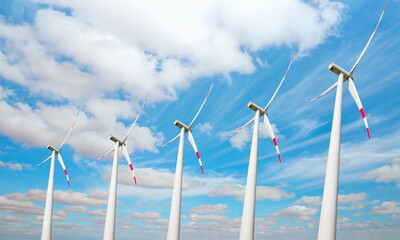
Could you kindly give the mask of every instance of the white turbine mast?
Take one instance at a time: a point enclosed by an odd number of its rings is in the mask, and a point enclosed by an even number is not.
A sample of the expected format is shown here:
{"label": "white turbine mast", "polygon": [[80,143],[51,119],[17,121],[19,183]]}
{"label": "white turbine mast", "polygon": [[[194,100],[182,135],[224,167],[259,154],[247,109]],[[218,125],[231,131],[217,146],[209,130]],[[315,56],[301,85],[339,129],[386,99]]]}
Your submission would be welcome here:
{"label": "white turbine mast", "polygon": [[165,144],[160,147],[164,147],[174,141],[178,138],[180,138],[179,145],[176,168],[171,206],[169,222],[168,229],[167,240],[178,240],[180,237],[180,228],[181,208],[182,186],[182,179],[183,157],[184,137],[185,133],[188,133],[188,138],[195,152],[199,162],[201,169],[202,173],[204,173],[202,164],[200,156],[191,131],[191,127],[198,116],[204,105],[212,89],[213,85],[215,81],[215,76],[214,79],[207,94],[207,95],[197,113],[193,119],[189,126],[187,126],[179,121],[175,119],[174,123],[177,127],[181,129],[180,134],[179,134],[171,140]]}
{"label": "white turbine mast", "polygon": [[258,153],[259,119],[262,115],[264,124],[269,134],[272,139],[276,149],[280,161],[281,163],[281,158],[279,150],[275,136],[269,120],[267,116],[267,111],[269,107],[281,86],[289,70],[294,58],[295,53],[293,53],[291,60],[287,69],[280,83],[277,88],[272,97],[265,108],[263,109],[250,101],[248,104],[249,108],[256,112],[255,117],[250,120],[246,124],[231,132],[231,135],[239,131],[254,121],[254,126],[252,139],[251,152],[250,154],[248,171],[246,188],[245,193],[243,209],[242,219],[240,231],[240,240],[250,240],[254,239],[254,224],[255,210],[256,188],[257,165]]}
{"label": "white turbine mast", "polygon": [[41,240],[51,240],[52,224],[52,216],[53,200],[54,178],[54,168],[55,156],[57,155],[58,160],[64,172],[68,182],[69,187],[70,183],[65,165],[61,156],[61,150],[64,145],[69,137],[75,125],[77,118],[79,114],[79,110],[75,119],[67,135],[58,149],[48,144],[47,147],[52,153],[50,156],[36,166],[36,167],[42,164],[51,159],[51,163],[49,175],[48,186],[46,196],[45,208],[44,213],[42,231]]}
{"label": "white turbine mast", "polygon": [[365,113],[353,81],[353,74],[357,66],[369,45],[380,23],[386,8],[387,2],[386,3],[379,20],[372,34],[356,62],[349,72],[331,62],[328,67],[333,72],[338,75],[338,81],[320,95],[308,102],[314,101],[335,88],[337,88],[333,118],[328,156],[326,173],[320,219],[318,233],[318,240],[332,240],[336,239],[337,210],[338,190],[340,149],[341,127],[342,102],[343,88],[344,82],[348,81],[348,88],[362,116],[369,137],[370,139],[370,133]]}
{"label": "white turbine mast", "polygon": [[135,184],[137,184],[135,174],[133,168],[126,146],[126,140],[133,129],[141,113],[147,99],[147,94],[137,116],[124,138],[121,140],[118,139],[111,134],[109,139],[115,143],[115,147],[111,149],[105,154],[96,160],[103,158],[113,152],[114,152],[113,164],[112,168],[109,192],[105,224],[103,240],[113,240],[115,236],[115,227],[116,207],[117,185],[118,166],[119,152],[119,148],[122,147],[122,152],[129,166],[134,179]]}

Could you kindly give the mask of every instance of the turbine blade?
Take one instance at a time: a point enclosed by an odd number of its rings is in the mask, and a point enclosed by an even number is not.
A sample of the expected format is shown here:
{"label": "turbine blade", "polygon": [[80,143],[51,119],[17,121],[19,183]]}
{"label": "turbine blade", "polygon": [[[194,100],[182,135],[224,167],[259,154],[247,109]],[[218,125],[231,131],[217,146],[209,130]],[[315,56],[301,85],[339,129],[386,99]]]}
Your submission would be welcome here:
{"label": "turbine blade", "polygon": [[161,148],[169,144],[177,139],[180,135],[179,133],[178,135],[168,142],[158,148]]}
{"label": "turbine blade", "polygon": [[111,153],[116,149],[114,147],[111,149],[106,153],[100,157],[95,160],[97,160],[101,159],[105,157]]}
{"label": "turbine blade", "polygon": [[234,135],[233,134],[239,131],[254,121],[255,118],[254,117],[244,125],[231,132],[230,131],[230,135]]}
{"label": "turbine blade", "polygon": [[321,97],[325,94],[337,87],[337,82],[334,84],[324,92],[318,96],[308,101],[307,103],[311,102]]}
{"label": "turbine blade", "polygon": [[59,163],[60,163],[61,167],[62,167],[67,179],[69,187],[70,187],[70,183],[66,168],[63,161],[60,153],[57,154],[57,155]]}
{"label": "turbine blade", "polygon": [[129,155],[125,145],[122,145],[122,151],[127,161],[130,168],[130,170],[133,175],[135,184],[137,184],[135,175],[131,161],[129,157]]}
{"label": "turbine blade", "polygon": [[131,132],[132,131],[135,124],[139,117],[146,102],[148,96],[146,93],[146,96],[139,112],[136,118],[128,131],[126,135],[122,141],[124,143]]}
{"label": "turbine blade", "polygon": [[80,111],[79,110],[74,121],[67,135],[62,143],[59,148],[58,151],[61,151],[62,148],[66,142],[69,136],[72,131],[72,130],[74,127],[77,119],[79,115]]}
{"label": "turbine blade", "polygon": [[378,22],[375,28],[366,45],[360,55],[356,62],[350,71],[349,74],[352,75],[359,62],[363,56],[370,43],[373,38],[378,27],[384,14],[387,5],[387,1],[380,17]]}
{"label": "turbine blade", "polygon": [[295,53],[293,53],[291,60],[287,69],[280,83],[277,88],[272,97],[265,108],[264,111],[266,111],[270,105],[274,98],[281,86],[288,72],[293,61],[293,59],[295,55]]}
{"label": "turbine blade", "polygon": [[213,85],[215,81],[215,76],[214,79],[207,94],[207,95],[198,111],[191,123],[190,122],[189,128],[191,127],[199,114],[205,103],[208,97],[210,92],[212,89]]}
{"label": "turbine blade", "polygon": [[366,127],[369,139],[370,139],[370,133],[367,120],[366,117],[362,104],[357,91],[356,89],[352,78],[349,78],[348,83],[348,88],[353,98],[356,103],[359,110],[362,116],[364,123]]}
{"label": "turbine blade", "polygon": [[37,167],[42,164],[49,160],[51,158],[51,154],[50,156],[40,163],[35,166],[36,167]]}
{"label": "turbine blade", "polygon": [[194,139],[190,130],[188,132],[188,138],[195,152],[199,162],[202,172],[203,173],[204,173],[201,159],[196,145]]}
{"label": "turbine blade", "polygon": [[267,129],[271,138],[272,139],[275,146],[276,150],[278,154],[279,160],[281,163],[281,158],[279,150],[275,136],[273,132],[273,130],[269,120],[266,114],[264,114],[264,119],[263,119],[265,126]]}

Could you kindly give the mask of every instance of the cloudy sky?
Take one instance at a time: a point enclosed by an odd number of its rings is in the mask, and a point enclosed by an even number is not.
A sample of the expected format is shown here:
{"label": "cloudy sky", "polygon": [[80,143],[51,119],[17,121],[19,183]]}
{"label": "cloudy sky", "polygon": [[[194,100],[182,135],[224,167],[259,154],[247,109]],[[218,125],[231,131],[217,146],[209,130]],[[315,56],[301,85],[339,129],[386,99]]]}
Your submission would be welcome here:
{"label": "cloudy sky", "polygon": [[[265,127],[260,124],[255,239],[315,239],[317,233],[335,95],[334,91],[311,103],[305,102],[325,91],[338,77],[327,69],[330,61],[350,70],[374,29],[385,4],[385,0],[373,1],[286,0],[278,1],[250,1],[234,2],[227,0],[189,2],[176,0],[168,1],[30,0],[2,0],[0,7],[0,239],[36,239],[40,238],[50,162],[34,167],[51,154],[46,145],[60,146],[76,115],[80,111],[76,125],[62,153],[72,183],[69,188],[61,166],[56,161],[54,184],[53,239],[102,239],[111,167],[111,156],[100,161],[95,160],[114,146],[108,138],[109,132],[122,139],[135,118],[147,93],[148,101],[127,143],[139,183],[135,185],[125,159],[120,158],[116,231],[116,239],[166,239],[178,144],[178,140],[163,148],[158,148],[180,132],[173,124],[175,118],[188,125],[200,106],[214,78],[215,84],[203,109],[193,127],[193,134],[203,162],[204,170],[202,174],[193,149],[185,138],[181,239],[238,239],[252,130],[251,125],[232,137],[227,133],[248,121],[255,113],[246,107],[248,100],[265,107],[286,70],[293,52],[297,54],[285,81],[269,109],[269,118],[276,134],[282,157],[281,164]],[[368,119],[371,135],[369,140],[360,114],[345,84],[343,98],[341,160],[339,186],[338,239],[396,239],[400,234],[400,102],[399,93],[400,34],[400,1],[394,0],[388,2],[385,14],[373,40],[354,74],[354,80]]]}

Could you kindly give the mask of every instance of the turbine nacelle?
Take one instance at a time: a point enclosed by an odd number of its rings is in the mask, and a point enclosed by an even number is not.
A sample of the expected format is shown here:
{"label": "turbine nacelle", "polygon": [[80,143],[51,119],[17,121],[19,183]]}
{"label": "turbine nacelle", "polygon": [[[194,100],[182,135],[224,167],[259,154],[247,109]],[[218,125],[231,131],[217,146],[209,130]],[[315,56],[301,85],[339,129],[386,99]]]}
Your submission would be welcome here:
{"label": "turbine nacelle", "polygon": [[187,126],[178,120],[175,120],[174,122],[174,126],[175,124],[178,128],[182,129],[183,128],[185,129],[185,133],[189,131],[190,129],[191,128]]}
{"label": "turbine nacelle", "polygon": [[47,145],[47,148],[51,151],[55,151],[56,154],[60,153],[58,152],[60,151],[56,148],[50,145]]}
{"label": "turbine nacelle", "polygon": [[344,80],[347,80],[348,78],[352,78],[352,75],[348,72],[339,66],[332,62],[330,62],[328,66],[328,69],[338,75],[343,74]]}
{"label": "turbine nacelle", "polygon": [[256,112],[257,111],[261,112],[260,113],[260,116],[264,115],[265,113],[266,115],[266,111],[262,108],[250,101],[249,101],[247,105],[249,108]]}
{"label": "turbine nacelle", "polygon": [[119,143],[119,147],[120,146],[124,145],[124,142],[118,139],[111,134],[109,136],[110,140],[114,142],[118,142]]}

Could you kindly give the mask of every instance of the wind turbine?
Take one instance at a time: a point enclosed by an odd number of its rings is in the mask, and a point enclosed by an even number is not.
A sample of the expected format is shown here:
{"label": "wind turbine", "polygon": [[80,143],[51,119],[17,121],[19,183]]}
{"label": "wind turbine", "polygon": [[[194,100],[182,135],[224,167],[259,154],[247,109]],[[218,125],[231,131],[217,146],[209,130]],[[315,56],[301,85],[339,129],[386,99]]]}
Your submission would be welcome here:
{"label": "wind turbine", "polygon": [[112,170],[111,174],[110,187],[109,191],[107,208],[105,224],[103,240],[113,240],[115,236],[115,227],[116,207],[117,185],[118,166],[119,152],[119,148],[122,147],[122,152],[125,157],[127,161],[134,179],[135,184],[137,184],[135,175],[131,161],[128,152],[126,148],[126,140],[133,129],[133,128],[141,113],[145,103],[147,99],[147,94],[139,112],[137,116],[124,138],[121,140],[118,139],[111,134],[110,133],[109,139],[115,143],[115,147],[110,150],[105,154],[96,160],[103,158],[114,151],[114,156]]}
{"label": "wind turbine", "polygon": [[200,156],[198,150],[191,132],[191,128],[194,122],[199,114],[205,103],[213,86],[215,79],[215,77],[206,96],[203,102],[197,113],[193,119],[189,126],[187,126],[179,121],[175,119],[174,123],[177,127],[181,129],[180,133],[170,141],[160,147],[160,148],[165,146],[176,140],[179,136],[179,148],[178,152],[176,168],[171,206],[169,222],[168,229],[167,240],[178,240],[180,236],[180,223],[181,207],[182,185],[182,178],[183,158],[184,136],[187,131],[188,135],[188,138],[195,152],[199,162],[201,169],[202,173],[204,173],[202,164]]}
{"label": "wind turbine", "polygon": [[47,147],[52,153],[49,157],[37,165],[36,167],[46,162],[51,158],[51,163],[48,183],[48,187],[46,195],[46,200],[44,213],[42,231],[41,240],[51,240],[52,220],[53,199],[54,179],[54,170],[55,156],[57,155],[58,160],[66,176],[69,187],[70,183],[65,165],[61,156],[61,150],[68,138],[71,132],[75,125],[77,118],[79,114],[79,110],[77,115],[67,135],[62,143],[58,149],[48,144]]}
{"label": "wind turbine", "polygon": [[343,88],[343,83],[348,80],[348,88],[362,116],[369,137],[370,139],[370,133],[365,113],[353,81],[353,74],[359,62],[363,56],[372,39],[373,38],[382,18],[387,5],[387,1],[386,3],[379,20],[371,36],[356,62],[349,72],[348,72],[332,62],[328,66],[331,71],[338,75],[338,81],[320,95],[308,102],[313,101],[318,98],[337,87],[335,103],[332,126],[329,149],[328,156],[326,173],[319,225],[318,236],[318,240],[332,240],[336,239],[337,209],[338,188],[340,149],[341,127],[342,102]]}
{"label": "wind turbine", "polygon": [[254,126],[252,140],[251,150],[248,169],[247,182],[245,193],[243,210],[241,226],[240,233],[240,240],[249,240],[254,239],[254,224],[255,210],[256,188],[257,165],[258,153],[258,145],[259,123],[259,118],[263,115],[263,120],[268,132],[272,139],[279,157],[279,161],[281,162],[281,158],[279,150],[275,136],[269,120],[267,116],[267,111],[270,105],[282,84],[289,70],[293,60],[295,54],[293,53],[290,63],[278,87],[270,100],[265,108],[263,109],[250,101],[248,104],[249,108],[256,112],[255,117],[250,120],[246,124],[232,132],[231,131],[231,135],[237,132],[245,127],[254,121]]}

